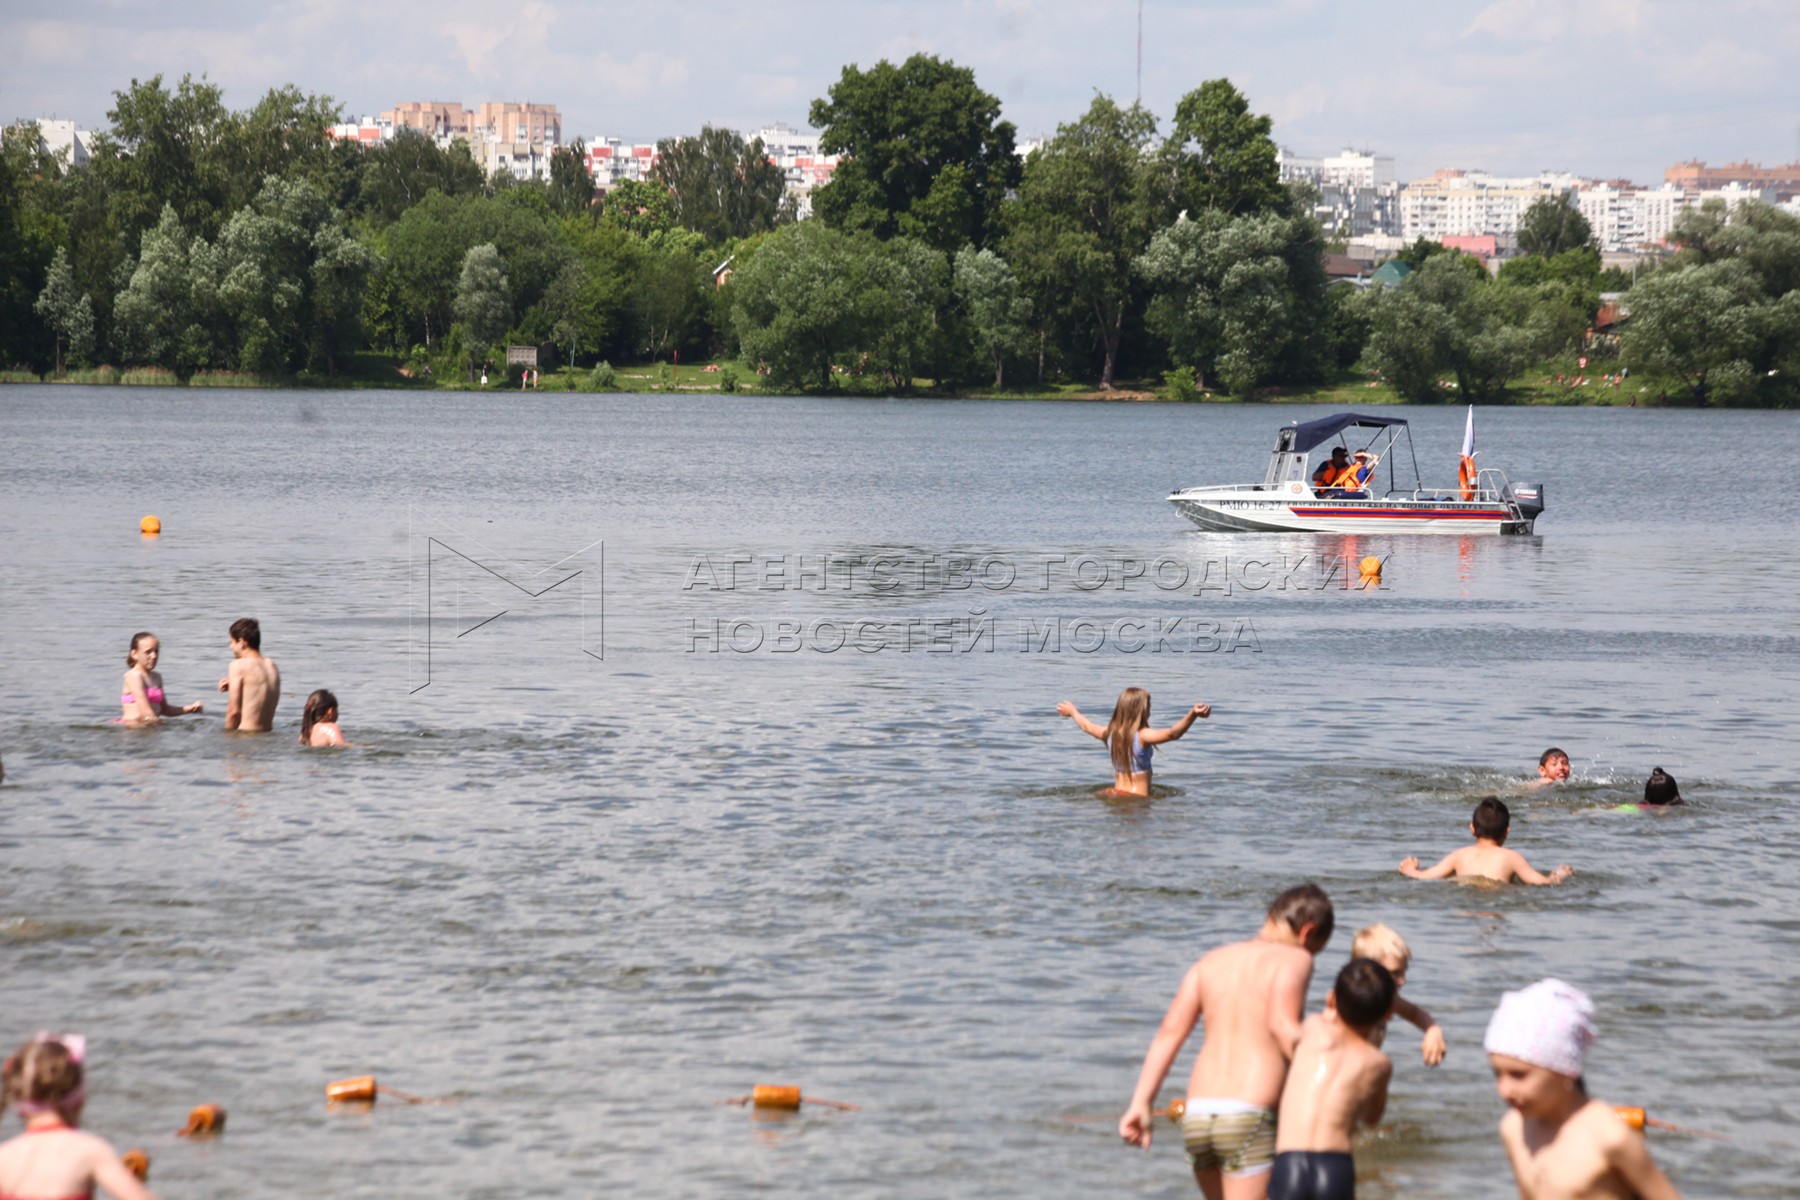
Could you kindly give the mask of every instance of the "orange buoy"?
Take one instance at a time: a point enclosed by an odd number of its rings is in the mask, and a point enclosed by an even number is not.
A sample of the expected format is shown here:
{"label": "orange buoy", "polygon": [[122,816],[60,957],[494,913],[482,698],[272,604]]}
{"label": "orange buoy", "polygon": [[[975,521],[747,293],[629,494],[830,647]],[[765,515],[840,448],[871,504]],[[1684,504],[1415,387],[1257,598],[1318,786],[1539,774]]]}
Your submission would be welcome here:
{"label": "orange buoy", "polygon": [[801,1089],[797,1087],[778,1086],[758,1084],[753,1087],[751,1100],[753,1107],[761,1109],[775,1109],[793,1111],[799,1110],[802,1102]]}
{"label": "orange buoy", "polygon": [[1645,1130],[1647,1122],[1647,1114],[1646,1109],[1640,1106],[1621,1106],[1615,1106],[1615,1111],[1624,1123],[1636,1131],[1641,1132]]}
{"label": "orange buoy", "polygon": [[369,1075],[329,1082],[326,1091],[328,1102],[374,1102],[379,1094],[375,1076]]}
{"label": "orange buoy", "polygon": [[1375,556],[1368,556],[1361,559],[1359,567],[1360,574],[1366,579],[1373,578],[1378,580],[1382,572],[1382,560]]}
{"label": "orange buoy", "polygon": [[203,1104],[196,1107],[190,1112],[186,1127],[176,1134],[182,1137],[207,1137],[223,1133],[226,1121],[226,1112],[221,1105],[213,1104]]}
{"label": "orange buoy", "polygon": [[161,527],[160,519],[154,515],[145,515],[140,522],[140,531],[147,535],[156,535],[160,533]]}
{"label": "orange buoy", "polygon": [[1174,1099],[1167,1107],[1164,1114],[1173,1122],[1179,1124],[1185,1115],[1186,1099]]}
{"label": "orange buoy", "polygon": [[150,1168],[150,1160],[148,1155],[144,1150],[135,1148],[126,1151],[121,1156],[121,1163],[141,1182],[147,1182]]}

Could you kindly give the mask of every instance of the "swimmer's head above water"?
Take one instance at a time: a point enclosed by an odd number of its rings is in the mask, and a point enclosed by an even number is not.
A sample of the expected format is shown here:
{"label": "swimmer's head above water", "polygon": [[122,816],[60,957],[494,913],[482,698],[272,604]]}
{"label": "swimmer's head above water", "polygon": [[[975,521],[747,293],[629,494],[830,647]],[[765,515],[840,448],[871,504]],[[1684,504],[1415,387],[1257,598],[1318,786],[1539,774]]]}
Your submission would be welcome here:
{"label": "swimmer's head above water", "polygon": [[1540,780],[1547,782],[1559,782],[1567,780],[1572,772],[1569,756],[1559,748],[1551,747],[1540,756],[1538,767]]}

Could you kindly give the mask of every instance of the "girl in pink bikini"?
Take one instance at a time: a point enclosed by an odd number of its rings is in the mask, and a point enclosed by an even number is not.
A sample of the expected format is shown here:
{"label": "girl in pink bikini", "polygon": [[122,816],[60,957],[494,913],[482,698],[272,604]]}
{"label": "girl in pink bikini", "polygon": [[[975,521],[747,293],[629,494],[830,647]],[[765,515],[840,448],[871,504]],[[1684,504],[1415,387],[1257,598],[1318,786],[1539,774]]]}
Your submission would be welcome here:
{"label": "girl in pink bikini", "polygon": [[172,706],[165,699],[161,676],[155,669],[159,653],[159,641],[150,632],[139,632],[132,637],[127,657],[128,669],[123,678],[121,700],[123,711],[121,722],[136,724],[156,723],[166,716],[204,713],[203,705],[197,702],[183,707]]}
{"label": "girl in pink bikini", "polygon": [[92,1200],[96,1184],[116,1200],[155,1200],[105,1140],[77,1128],[85,1099],[82,1086],[85,1040],[80,1035],[40,1033],[3,1064],[4,1101],[15,1104],[26,1130],[0,1146],[0,1200]]}

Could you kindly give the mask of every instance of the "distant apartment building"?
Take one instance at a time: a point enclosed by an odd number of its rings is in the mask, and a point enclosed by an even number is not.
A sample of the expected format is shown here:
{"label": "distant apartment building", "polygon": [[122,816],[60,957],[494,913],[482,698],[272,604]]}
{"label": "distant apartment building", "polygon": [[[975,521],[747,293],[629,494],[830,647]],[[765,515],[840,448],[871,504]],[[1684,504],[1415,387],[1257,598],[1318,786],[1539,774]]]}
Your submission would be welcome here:
{"label": "distant apartment building", "polygon": [[746,141],[761,139],[771,161],[784,172],[786,194],[794,200],[797,216],[803,220],[811,215],[811,191],[831,179],[840,156],[822,154],[820,150],[820,135],[798,131],[781,123],[776,124],[744,134]]}
{"label": "distant apartment building", "polygon": [[587,165],[597,187],[608,189],[623,181],[641,182],[646,179],[657,158],[656,146],[652,144],[632,144],[615,137],[597,137],[585,143]]}
{"label": "distant apartment building", "polygon": [[91,131],[78,129],[74,120],[41,119],[36,122],[40,149],[54,156],[61,156],[68,166],[85,165],[89,159],[91,142],[95,134]]}
{"label": "distant apartment building", "polygon": [[1521,215],[1535,200],[1569,195],[1585,181],[1565,173],[1546,173],[1526,178],[1495,177],[1484,172],[1449,169],[1437,171],[1432,177],[1407,184],[1399,194],[1401,234],[1409,242],[1421,237],[1441,241],[1447,237],[1470,235],[1493,235],[1501,239],[1502,246],[1516,237]]}
{"label": "distant apartment building", "polygon": [[1313,213],[1329,234],[1353,237],[1398,233],[1400,227],[1399,192],[1393,157],[1351,149],[1323,158],[1299,156],[1282,146],[1276,155],[1281,182],[1309,182],[1319,195]]}
{"label": "distant apartment building", "polygon": [[560,113],[555,105],[489,100],[471,111],[457,102],[414,101],[400,103],[377,118],[367,117],[359,123],[335,126],[333,136],[370,144],[391,138],[401,130],[413,130],[446,147],[460,138],[487,175],[503,171],[519,179],[548,177],[551,154],[563,144]]}
{"label": "distant apartment building", "polygon": [[1666,184],[1657,188],[1647,188],[1622,179],[1607,182],[1582,184],[1574,192],[1574,200],[1603,252],[1623,252],[1656,247],[1665,242],[1685,199],[1682,189]]}
{"label": "distant apartment building", "polygon": [[1772,192],[1774,204],[1785,202],[1800,195],[1800,163],[1784,164],[1766,168],[1758,164],[1746,162],[1732,163],[1717,167],[1693,160],[1674,164],[1665,171],[1665,183],[1696,197],[1701,193],[1720,193],[1730,188]]}

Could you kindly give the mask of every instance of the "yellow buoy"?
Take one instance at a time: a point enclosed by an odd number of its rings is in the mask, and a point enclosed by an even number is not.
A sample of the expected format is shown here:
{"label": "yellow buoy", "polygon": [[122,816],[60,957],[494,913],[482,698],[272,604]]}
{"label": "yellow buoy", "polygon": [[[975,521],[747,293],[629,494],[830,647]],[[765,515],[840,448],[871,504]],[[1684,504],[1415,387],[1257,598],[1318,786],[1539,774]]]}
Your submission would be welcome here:
{"label": "yellow buoy", "polygon": [[147,1153],[141,1149],[130,1149],[121,1155],[121,1163],[141,1182],[147,1182],[150,1168],[150,1159]]}
{"label": "yellow buoy", "polygon": [[1361,575],[1366,578],[1371,577],[1379,578],[1382,572],[1382,560],[1375,556],[1367,556],[1360,561],[1359,568]]}
{"label": "yellow buoy", "polygon": [[145,515],[140,522],[140,529],[142,533],[149,535],[156,535],[160,533],[161,527],[160,519],[154,515]]}

